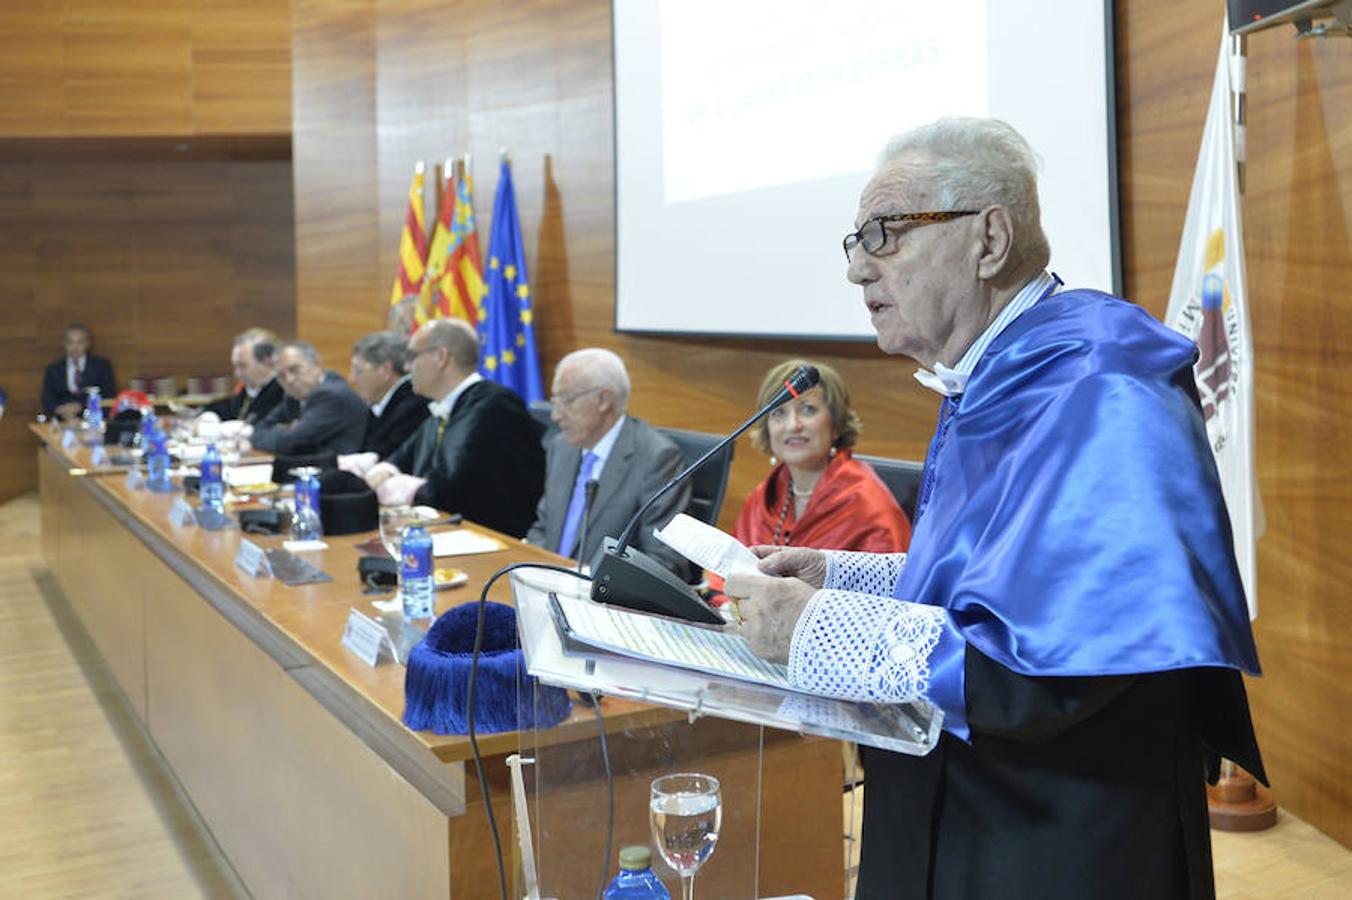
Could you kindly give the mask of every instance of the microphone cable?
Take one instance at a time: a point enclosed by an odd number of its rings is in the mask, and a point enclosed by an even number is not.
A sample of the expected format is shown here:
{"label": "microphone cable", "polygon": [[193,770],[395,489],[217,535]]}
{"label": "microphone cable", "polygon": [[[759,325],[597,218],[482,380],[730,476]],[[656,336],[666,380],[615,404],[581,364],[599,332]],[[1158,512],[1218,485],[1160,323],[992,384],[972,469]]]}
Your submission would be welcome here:
{"label": "microphone cable", "polygon": [[[574,569],[553,564],[533,562],[517,562],[500,568],[485,582],[478,599],[478,610],[466,699],[466,711],[469,740],[494,851],[500,899],[509,900],[505,870],[505,862],[475,729],[474,701],[476,694],[478,666],[485,627],[487,592],[501,576],[517,569],[532,568],[558,572],[589,582],[589,577]],[[597,702],[594,707],[601,733],[601,747],[606,778],[609,807],[606,843],[606,861],[603,877],[608,874],[610,849],[613,841],[614,807],[614,789],[603,718]],[[600,699],[593,691],[594,700]],[[518,626],[518,646],[520,641]]]}

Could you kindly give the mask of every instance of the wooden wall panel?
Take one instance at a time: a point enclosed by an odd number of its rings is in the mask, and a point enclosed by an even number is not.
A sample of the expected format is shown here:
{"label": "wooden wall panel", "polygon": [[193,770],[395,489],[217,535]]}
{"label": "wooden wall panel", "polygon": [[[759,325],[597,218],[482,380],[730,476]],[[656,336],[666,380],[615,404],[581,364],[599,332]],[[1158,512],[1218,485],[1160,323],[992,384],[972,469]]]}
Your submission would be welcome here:
{"label": "wooden wall panel", "polygon": [[[400,0],[303,0],[293,4],[296,110],[298,317],[302,333],[342,360],[356,336],[382,324],[412,160],[469,152],[474,156],[481,240],[487,241],[499,146],[511,152],[536,307],[542,363],[547,371],[564,353],[587,344],[611,347],[628,361],[635,384],[633,412],[659,424],[723,432],[742,420],[764,369],[789,354],[806,354],[839,367],[855,391],[866,452],[919,459],[932,429],[936,399],[913,382],[908,361],[883,357],[871,344],[768,342],[616,334],[613,330],[614,244],[610,6],[605,0]],[[1352,208],[1352,56],[1339,41],[1295,43],[1285,28],[1250,40],[1250,177],[1246,227],[1257,359],[1260,488],[1267,503],[1268,533],[1259,547],[1261,614],[1256,626],[1267,678],[1253,683],[1255,713],[1279,796],[1291,809],[1345,843],[1352,843],[1352,725],[1346,645],[1352,637],[1348,568],[1338,543],[1348,530],[1349,364],[1352,309],[1338,275],[1349,270],[1348,210]],[[1216,58],[1222,4],[1189,5],[1144,1],[1118,5],[1119,127],[1127,293],[1158,316],[1164,311]],[[767,465],[745,442],[738,447],[724,526]]]}
{"label": "wooden wall panel", "polygon": [[37,414],[42,368],[61,355],[62,332],[69,321],[83,321],[95,332],[97,353],[111,358],[120,387],[134,376],[228,375],[230,336],[256,323],[289,335],[295,330],[291,163],[275,148],[271,159],[234,159],[217,151],[180,153],[171,149],[164,158],[146,157],[138,147],[119,157],[117,144],[91,155],[79,142],[0,142],[0,343],[0,382],[11,395],[5,422],[0,423],[0,499],[35,487],[30,438],[20,426]]}
{"label": "wooden wall panel", "polygon": [[[1344,41],[1295,41],[1291,27],[1256,34],[1248,40],[1248,159],[1244,222],[1255,358],[1258,482],[1268,526],[1258,545],[1259,613],[1255,626],[1265,678],[1249,682],[1256,724],[1279,802],[1343,843],[1352,846],[1352,668],[1346,648],[1352,639],[1352,571],[1340,537],[1352,529],[1352,304],[1344,283],[1352,264],[1352,54]],[[1119,3],[1119,110],[1127,292],[1158,316],[1165,310],[1218,50],[1220,4]]]}
{"label": "wooden wall panel", "polygon": [[231,134],[287,134],[290,130],[290,24],[287,4],[269,0],[236,0],[225,5],[214,0],[40,0],[2,5],[0,19],[0,135],[30,137]]}
{"label": "wooden wall panel", "polygon": [[375,0],[292,0],[295,135],[293,141],[296,223],[295,240],[297,292],[312,301],[296,308],[300,333],[318,346],[328,365],[345,372],[353,341],[362,334],[384,327],[390,281],[383,278],[380,263],[379,194],[375,108],[376,82]]}

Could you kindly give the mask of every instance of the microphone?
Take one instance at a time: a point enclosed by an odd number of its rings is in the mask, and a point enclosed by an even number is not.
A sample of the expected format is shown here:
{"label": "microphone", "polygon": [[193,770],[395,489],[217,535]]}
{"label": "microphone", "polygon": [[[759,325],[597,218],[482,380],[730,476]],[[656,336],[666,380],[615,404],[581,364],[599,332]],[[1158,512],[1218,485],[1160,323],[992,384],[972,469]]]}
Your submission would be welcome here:
{"label": "microphone", "polygon": [[642,517],[654,503],[693,474],[711,458],[772,410],[816,386],[820,377],[815,366],[805,365],[795,370],[771,399],[739,427],[672,479],[649,499],[633,516],[617,539],[605,538],[591,565],[593,583],[591,597],[596,601],[699,622],[722,624],[724,620],[685,583],[664,566],[629,545]]}
{"label": "microphone", "polygon": [[578,555],[577,570],[580,575],[582,571],[582,560],[585,550],[588,531],[588,520],[598,487],[598,480],[590,477],[584,484],[584,501],[578,545]]}

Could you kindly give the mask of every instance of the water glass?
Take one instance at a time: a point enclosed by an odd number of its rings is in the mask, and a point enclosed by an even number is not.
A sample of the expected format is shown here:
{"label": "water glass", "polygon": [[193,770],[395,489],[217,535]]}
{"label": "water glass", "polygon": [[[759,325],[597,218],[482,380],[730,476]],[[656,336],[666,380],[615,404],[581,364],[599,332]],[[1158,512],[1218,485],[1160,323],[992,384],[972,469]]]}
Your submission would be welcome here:
{"label": "water glass", "polygon": [[650,824],[654,842],[664,860],[681,878],[683,900],[692,900],[694,875],[712,853],[717,842],[721,825],[721,793],[718,779],[709,775],[694,773],[679,773],[658,778],[651,783]]}

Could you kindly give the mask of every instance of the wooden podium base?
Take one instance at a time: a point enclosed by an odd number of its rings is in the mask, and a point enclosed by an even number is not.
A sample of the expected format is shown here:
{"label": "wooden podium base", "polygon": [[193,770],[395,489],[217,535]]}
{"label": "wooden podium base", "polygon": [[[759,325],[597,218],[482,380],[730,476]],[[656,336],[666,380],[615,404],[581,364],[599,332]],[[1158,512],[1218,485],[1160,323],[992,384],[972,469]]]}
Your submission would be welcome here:
{"label": "wooden podium base", "polygon": [[1215,786],[1207,785],[1209,817],[1211,827],[1220,831],[1243,832],[1264,830],[1275,825],[1277,820],[1277,807],[1270,791],[1258,784],[1252,776],[1235,766],[1232,774],[1223,775]]}

